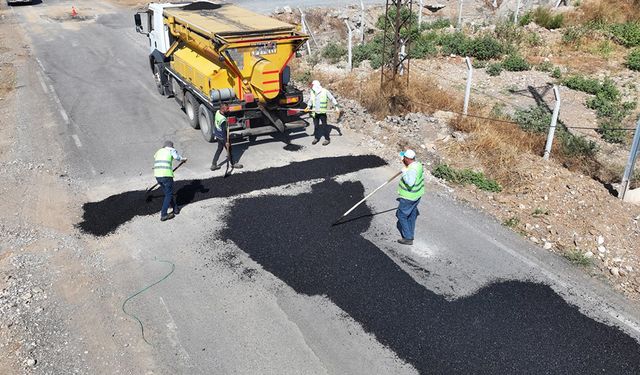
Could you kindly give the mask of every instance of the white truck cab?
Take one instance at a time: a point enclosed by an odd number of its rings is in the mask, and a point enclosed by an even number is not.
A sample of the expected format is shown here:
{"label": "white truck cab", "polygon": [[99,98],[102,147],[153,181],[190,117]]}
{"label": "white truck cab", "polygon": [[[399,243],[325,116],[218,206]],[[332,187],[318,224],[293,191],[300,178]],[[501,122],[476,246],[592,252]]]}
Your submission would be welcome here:
{"label": "white truck cab", "polygon": [[[150,44],[150,55],[157,51],[164,54],[169,50],[170,46],[169,33],[168,26],[163,23],[163,11],[167,8],[171,8],[182,7],[189,4],[188,2],[186,3],[150,3],[147,11],[136,13],[135,18],[136,28],[139,33],[145,34],[148,36]],[[146,30],[143,24],[143,18],[146,18]]]}

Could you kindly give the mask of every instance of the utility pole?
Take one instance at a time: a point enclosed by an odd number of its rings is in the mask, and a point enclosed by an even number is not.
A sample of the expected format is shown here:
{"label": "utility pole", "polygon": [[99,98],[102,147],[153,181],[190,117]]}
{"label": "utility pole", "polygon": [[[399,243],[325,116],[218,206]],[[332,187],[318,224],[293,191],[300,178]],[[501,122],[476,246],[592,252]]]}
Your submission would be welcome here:
{"label": "utility pole", "polygon": [[[400,71],[406,72],[407,86],[409,82],[410,40],[404,41],[401,34],[401,30],[405,27],[410,27],[412,12],[413,0],[387,0],[385,9],[383,39],[381,78],[381,88],[383,92],[390,82],[394,89],[397,76]],[[403,43],[404,45],[404,54],[403,51]]]}

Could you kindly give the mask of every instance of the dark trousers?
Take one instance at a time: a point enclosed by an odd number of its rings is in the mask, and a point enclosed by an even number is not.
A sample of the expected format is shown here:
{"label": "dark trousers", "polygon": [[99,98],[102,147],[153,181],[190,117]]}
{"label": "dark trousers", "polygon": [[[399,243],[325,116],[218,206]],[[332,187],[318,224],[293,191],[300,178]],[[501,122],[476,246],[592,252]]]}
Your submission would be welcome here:
{"label": "dark trousers", "polygon": [[418,206],[420,199],[413,201],[401,198],[398,198],[399,203],[398,208],[396,214],[397,220],[397,227],[403,239],[412,240],[414,239],[415,228],[417,216],[419,215]]}
{"label": "dark trousers", "polygon": [[[219,139],[218,137],[217,142],[217,149],[214,155],[213,162],[212,160],[212,165],[217,165],[218,163],[219,158],[222,152],[225,148],[225,140],[223,139]],[[234,165],[233,158],[231,154],[231,158],[230,162],[233,166]]]}
{"label": "dark trousers", "polygon": [[177,208],[175,200],[173,196],[173,187],[174,179],[171,177],[156,177],[157,182],[159,183],[163,190],[164,194],[164,198],[162,207],[161,212],[161,217],[167,216],[169,207],[170,205],[174,211]]}
{"label": "dark trousers", "polygon": [[314,129],[314,136],[317,141],[322,137],[329,141],[329,129],[327,123],[327,114],[320,114],[316,113],[313,119]]}

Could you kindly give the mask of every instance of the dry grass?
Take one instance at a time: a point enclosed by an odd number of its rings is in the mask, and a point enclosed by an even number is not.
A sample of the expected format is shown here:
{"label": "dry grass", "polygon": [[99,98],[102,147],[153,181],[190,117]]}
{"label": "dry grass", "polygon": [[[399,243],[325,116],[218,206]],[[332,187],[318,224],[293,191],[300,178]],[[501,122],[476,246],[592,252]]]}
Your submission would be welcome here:
{"label": "dry grass", "polygon": [[576,10],[569,12],[565,15],[566,22],[571,25],[578,25],[591,22],[608,23],[632,21],[640,21],[640,0],[585,0]]}

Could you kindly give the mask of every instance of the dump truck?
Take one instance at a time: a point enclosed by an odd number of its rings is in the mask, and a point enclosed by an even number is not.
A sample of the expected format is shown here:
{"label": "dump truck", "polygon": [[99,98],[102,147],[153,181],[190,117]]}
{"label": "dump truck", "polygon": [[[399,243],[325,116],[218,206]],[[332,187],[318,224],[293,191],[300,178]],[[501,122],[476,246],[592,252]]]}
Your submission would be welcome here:
{"label": "dump truck", "polygon": [[174,98],[186,113],[190,127],[200,129],[205,141],[214,142],[214,115],[223,103],[230,105],[227,121],[231,138],[249,138],[277,132],[284,134],[307,126],[308,122],[300,117],[300,109],[304,107],[303,93],[290,84],[290,69],[288,64],[309,37],[293,25],[229,4],[222,4],[206,1],[179,3],[150,3],[145,10],[134,15],[136,30],[148,37],[150,49],[149,64],[160,95]]}

